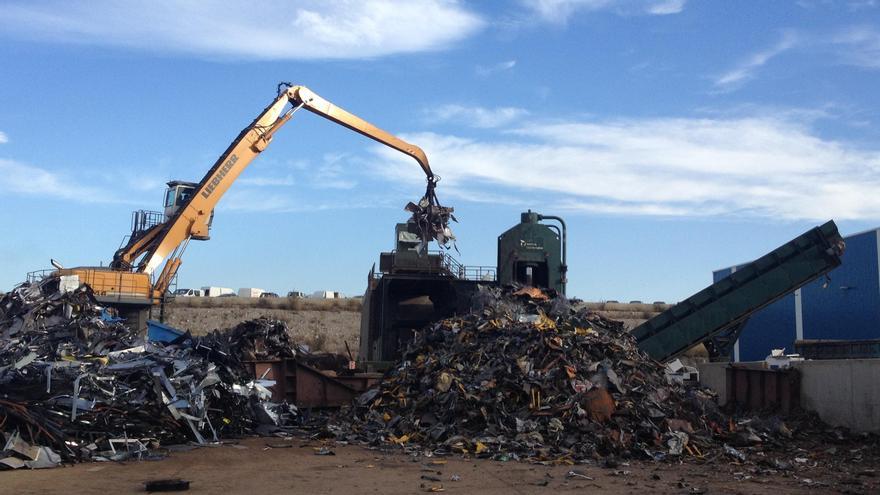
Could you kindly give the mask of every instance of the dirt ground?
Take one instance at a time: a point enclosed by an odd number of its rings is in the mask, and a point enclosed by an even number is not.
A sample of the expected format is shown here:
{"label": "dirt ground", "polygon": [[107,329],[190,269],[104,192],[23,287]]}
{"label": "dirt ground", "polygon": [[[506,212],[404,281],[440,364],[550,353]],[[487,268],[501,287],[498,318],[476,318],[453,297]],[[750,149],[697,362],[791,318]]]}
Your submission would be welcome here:
{"label": "dirt ground", "polygon": [[[402,453],[386,453],[357,446],[329,445],[335,455],[314,455],[322,443],[303,439],[249,438],[237,443],[173,453],[165,460],[118,463],[87,463],[61,468],[33,471],[23,470],[0,472],[0,494],[65,494],[144,493],[143,481],[178,477],[192,482],[189,493],[224,494],[302,493],[315,494],[410,494],[442,489],[449,493],[522,494],[599,492],[614,494],[649,492],[653,494],[719,493],[723,494],[878,493],[880,482],[872,469],[865,469],[867,476],[847,477],[820,466],[798,468],[797,472],[786,474],[750,474],[748,468],[724,461],[703,465],[635,462],[609,469],[592,464],[573,466],[548,466],[457,457],[414,458]],[[570,469],[593,479],[566,476]]]}
{"label": "dirt ground", "polygon": [[283,321],[289,326],[294,342],[307,344],[315,351],[339,353],[344,354],[346,340],[355,356],[359,347],[360,313],[356,311],[298,310],[252,307],[214,307],[210,308],[177,306],[169,305],[166,314],[166,323],[174,327],[189,330],[195,335],[201,335],[215,329],[230,328],[243,321],[261,317],[266,317]]}

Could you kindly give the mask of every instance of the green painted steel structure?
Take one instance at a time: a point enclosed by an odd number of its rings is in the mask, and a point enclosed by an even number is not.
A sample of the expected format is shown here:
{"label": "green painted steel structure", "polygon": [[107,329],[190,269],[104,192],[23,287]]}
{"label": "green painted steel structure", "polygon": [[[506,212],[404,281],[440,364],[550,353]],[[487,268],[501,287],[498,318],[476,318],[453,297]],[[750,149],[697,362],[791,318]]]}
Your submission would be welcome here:
{"label": "green painted steel structure", "polygon": [[[707,341],[715,336],[741,327],[751,314],[840,265],[844,242],[834,222],[830,221],[807,232],[704,289],[636,328],[632,332],[642,350],[658,361],[667,361],[681,354],[694,345]],[[734,341],[738,334],[735,330],[731,337]]]}
{"label": "green painted steel structure", "polygon": [[[548,216],[529,211],[521,214],[521,222],[507,230],[498,237],[497,262],[497,271],[498,281],[501,285],[516,283],[554,289],[561,294],[565,294],[566,275],[565,252],[565,225],[561,218],[554,216]],[[544,220],[557,220],[562,227],[562,231],[555,225],[546,225],[538,222]]]}

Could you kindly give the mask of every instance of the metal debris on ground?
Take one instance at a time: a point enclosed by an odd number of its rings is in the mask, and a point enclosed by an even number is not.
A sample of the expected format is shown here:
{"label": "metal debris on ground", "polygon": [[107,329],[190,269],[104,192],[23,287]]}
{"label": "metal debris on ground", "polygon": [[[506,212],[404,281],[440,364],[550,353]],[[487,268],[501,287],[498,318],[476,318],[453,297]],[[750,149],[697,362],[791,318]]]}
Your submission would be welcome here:
{"label": "metal debris on ground", "polygon": [[64,461],[95,460],[119,460],[156,457],[160,445],[193,442],[201,444],[227,436],[237,436],[285,424],[297,412],[293,406],[269,402],[271,382],[255,380],[241,362],[253,355],[292,353],[286,326],[265,319],[245,322],[230,330],[199,338],[186,335],[173,344],[149,343],[104,311],[86,284],[65,292],[56,278],[47,278],[40,282],[22,284],[0,299],[0,429],[1,436],[0,467],[53,467]]}
{"label": "metal debris on ground", "polygon": [[190,481],[179,479],[162,479],[160,480],[153,480],[144,482],[145,491],[151,492],[187,491],[190,487]]}
{"label": "metal debris on ground", "polygon": [[398,447],[414,455],[456,453],[504,461],[518,459],[546,463],[571,463],[599,458],[610,467],[619,465],[616,459],[643,458],[655,460],[691,458],[705,463],[721,457],[740,462],[745,454],[726,443],[747,450],[784,450],[791,442],[791,430],[778,418],[735,421],[720,410],[712,392],[667,379],[665,367],[642,352],[620,322],[612,321],[586,309],[578,309],[556,294],[515,287],[482,287],[472,313],[439,321],[416,333],[401,362],[388,372],[379,386],[361,395],[351,409],[342,412],[328,430],[342,440]]}
{"label": "metal debris on ground", "polygon": [[580,472],[573,470],[569,470],[566,474],[566,478],[568,479],[572,479],[573,478],[594,481],[594,478]]}
{"label": "metal debris on ground", "polygon": [[329,448],[325,446],[319,448],[315,448],[315,454],[313,455],[326,456],[334,456],[336,455],[334,451]]}

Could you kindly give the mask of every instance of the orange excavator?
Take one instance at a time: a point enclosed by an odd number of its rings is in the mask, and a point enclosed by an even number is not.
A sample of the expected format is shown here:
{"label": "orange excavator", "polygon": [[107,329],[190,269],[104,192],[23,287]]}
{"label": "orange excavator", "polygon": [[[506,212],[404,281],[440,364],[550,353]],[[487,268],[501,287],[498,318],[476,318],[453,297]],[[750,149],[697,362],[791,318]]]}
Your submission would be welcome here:
{"label": "orange excavator", "polygon": [[170,181],[166,192],[164,213],[140,210],[133,213],[131,236],[115,254],[109,267],[83,267],[65,268],[53,261],[56,270],[53,275],[74,278],[90,286],[99,302],[113,307],[136,328],[144,328],[151,307],[162,301],[181,264],[181,259],[190,240],[208,240],[215,206],[247,166],[268,147],[275,134],[300,109],[305,109],[410,156],[414,158],[427,176],[428,190],[419,205],[441,237],[427,231],[422,233],[426,240],[437,239],[442,243],[446,219],[433,213],[447,209],[437,206],[434,191],[438,178],[433,174],[423,150],[334,105],[304,86],[280,83],[276,98],[235,139],[198,183]]}

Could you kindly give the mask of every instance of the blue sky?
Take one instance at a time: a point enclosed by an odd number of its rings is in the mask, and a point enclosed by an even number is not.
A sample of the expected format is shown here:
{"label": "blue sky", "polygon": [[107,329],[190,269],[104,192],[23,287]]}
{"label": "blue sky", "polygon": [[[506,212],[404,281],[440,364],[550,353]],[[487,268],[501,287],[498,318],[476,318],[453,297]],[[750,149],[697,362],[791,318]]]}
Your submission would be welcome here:
{"label": "blue sky", "polygon": [[[496,238],[527,209],[564,216],[569,224],[570,295],[592,300],[680,300],[711,282],[711,270],[753,259],[826,219],[835,219],[844,234],[880,226],[880,5],[879,1],[542,0],[498,2],[408,0],[217,2],[6,1],[0,7],[0,289],[8,289],[54,257],[69,266],[107,263],[129,228],[131,209],[160,209],[165,180],[199,180],[231,140],[272,100],[279,81],[302,83],[336,104],[424,148],[440,181],[440,200],[455,207],[460,223],[454,226],[463,263],[494,266]],[[359,295],[379,252],[393,247],[393,224],[406,218],[403,206],[423,193],[423,176],[413,161],[311,114],[297,114],[218,205],[211,240],[189,245],[178,286],[262,287],[273,291],[333,289]]]}

